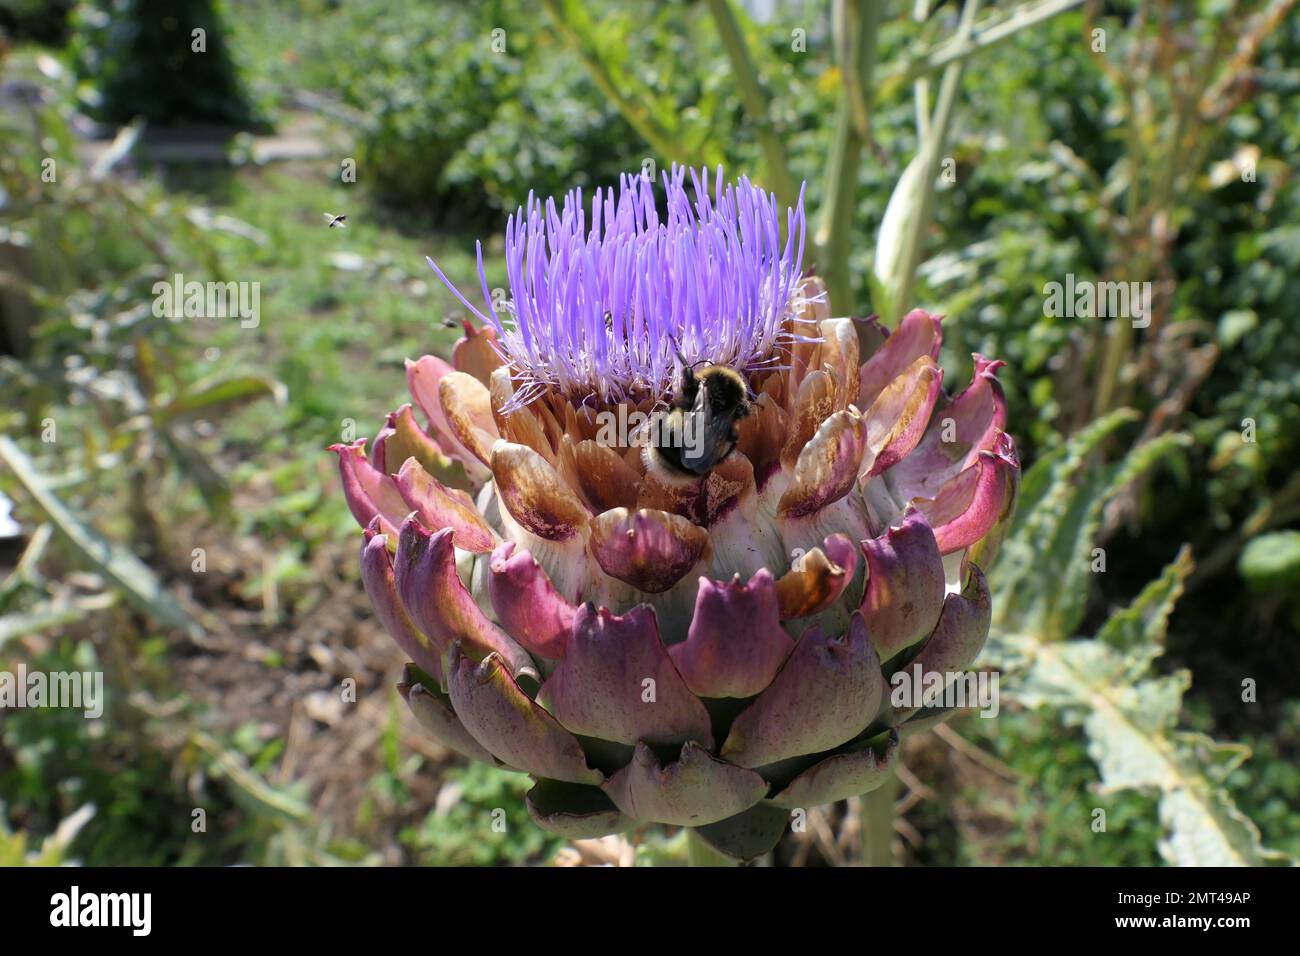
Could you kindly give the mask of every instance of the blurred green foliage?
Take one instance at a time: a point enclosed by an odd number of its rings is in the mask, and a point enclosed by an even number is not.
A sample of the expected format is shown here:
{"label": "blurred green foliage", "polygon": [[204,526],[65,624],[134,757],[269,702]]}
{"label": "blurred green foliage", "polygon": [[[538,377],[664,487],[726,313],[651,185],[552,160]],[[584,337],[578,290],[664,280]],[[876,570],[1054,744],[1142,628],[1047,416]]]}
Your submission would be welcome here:
{"label": "blurred green foliage", "polygon": [[77,0],[0,0],[0,30],[14,38],[52,45],[62,43],[67,37],[69,26],[69,16]]}
{"label": "blurred green foliage", "polygon": [[82,85],[80,91],[89,114],[108,123],[124,124],[140,116],[154,125],[171,126],[188,122],[248,126],[256,118],[227,46],[227,36],[223,20],[231,15],[222,0],[96,0],[80,4],[74,15],[72,53]]}
{"label": "blurred green foliage", "polygon": [[524,797],[533,783],[523,774],[505,772],[480,763],[474,762],[449,772],[444,778],[443,787],[451,796],[447,806],[430,809],[422,824],[404,831],[400,839],[411,851],[416,861],[426,864],[465,866],[482,866],[529,863],[548,859],[564,842],[533,824],[525,808]]}
{"label": "blurred green foliage", "polygon": [[358,179],[392,207],[427,210],[446,222],[483,225],[494,220],[495,211],[521,203],[531,188],[544,195],[577,185],[606,183],[641,162],[636,137],[581,70],[573,69],[549,31],[538,30],[538,14],[513,3],[452,4],[397,0],[377,15],[374,6],[307,4],[296,14],[279,12],[293,32],[279,32],[280,47],[264,49],[262,68],[276,75],[285,72],[286,64],[301,65],[311,87],[336,95],[350,112],[359,146]]}

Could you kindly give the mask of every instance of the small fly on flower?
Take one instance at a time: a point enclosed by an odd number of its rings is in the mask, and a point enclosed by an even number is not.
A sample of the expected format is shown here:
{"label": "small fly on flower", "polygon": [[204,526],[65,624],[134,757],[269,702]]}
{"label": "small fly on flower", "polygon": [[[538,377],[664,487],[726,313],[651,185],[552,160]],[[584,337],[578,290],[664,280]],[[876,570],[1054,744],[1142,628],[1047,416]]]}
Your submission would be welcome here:
{"label": "small fly on flower", "polygon": [[329,228],[345,228],[347,216],[345,214],[336,216],[327,212],[323,214]]}

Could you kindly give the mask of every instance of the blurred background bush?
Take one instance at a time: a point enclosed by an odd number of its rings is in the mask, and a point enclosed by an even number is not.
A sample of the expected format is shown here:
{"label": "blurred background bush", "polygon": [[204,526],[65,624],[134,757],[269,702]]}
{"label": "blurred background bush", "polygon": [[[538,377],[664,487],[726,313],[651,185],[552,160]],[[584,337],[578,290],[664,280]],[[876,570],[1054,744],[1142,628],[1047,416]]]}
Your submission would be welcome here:
{"label": "blurred background bush", "polygon": [[[483,237],[494,283],[504,217],[528,196],[611,183],[620,172],[717,162],[782,192],[806,180],[816,267],[830,277],[837,315],[919,305],[945,314],[947,381],[966,381],[973,350],[1006,359],[1011,425],[1026,465],[1041,464],[1022,504],[1018,542],[1041,558],[1032,575],[1004,554],[999,598],[1011,608],[988,660],[1023,678],[997,722],[966,718],[908,744],[896,823],[896,858],[922,864],[1197,862],[1180,838],[1204,826],[1245,863],[1300,850],[1300,314],[1300,22],[1292,2],[1123,0],[967,4],[977,42],[961,48],[961,3],[885,3],[877,24],[867,2],[543,2],[105,0],[89,3],[0,0],[0,425],[0,669],[103,670],[110,694],[103,721],[42,709],[0,712],[0,858],[116,864],[252,862],[531,863],[550,861],[562,847],[522,813],[522,779],[460,761],[422,738],[392,689],[402,658],[370,618],[355,572],[355,533],[322,449],[348,431],[368,435],[403,392],[402,359],[449,349],[460,310],[422,264],[432,254],[453,277],[470,275],[474,239]],[[1179,788],[1114,774],[1126,746],[1071,695],[1015,661],[1034,641],[1101,641],[1144,660],[1128,725],[1166,749]],[[876,255],[886,210],[910,161],[935,142],[938,172],[917,215],[911,295],[897,304]],[[261,283],[260,324],[155,315],[153,286],[179,272],[191,279]],[[1151,282],[1150,326],[1046,315],[1046,284],[1076,279]],[[777,861],[810,864],[858,860],[860,809],[849,800],[782,844]],[[679,862],[681,841],[658,833],[638,835],[639,861]],[[965,63],[949,116],[929,113],[952,62]],[[1066,612],[1031,613],[1054,588],[1079,595]],[[1183,794],[1194,793],[1205,815],[1179,821]],[[1105,574],[1083,573],[1093,547],[1105,548]],[[503,833],[482,822],[499,806],[510,816]],[[347,230],[325,230],[325,212],[348,214]],[[1155,702],[1176,684],[1171,713]]]}

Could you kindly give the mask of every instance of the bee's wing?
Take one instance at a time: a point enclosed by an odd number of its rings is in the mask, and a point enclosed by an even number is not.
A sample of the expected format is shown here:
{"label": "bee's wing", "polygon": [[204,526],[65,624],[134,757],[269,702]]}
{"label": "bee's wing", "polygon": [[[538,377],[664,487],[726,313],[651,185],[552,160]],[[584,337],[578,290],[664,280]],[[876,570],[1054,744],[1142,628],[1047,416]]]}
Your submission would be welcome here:
{"label": "bee's wing", "polygon": [[733,430],[734,418],[728,414],[715,412],[708,400],[707,389],[700,387],[690,412],[682,416],[682,432],[677,438],[681,441],[680,462],[685,469],[699,475],[705,474],[726,457],[734,446]]}
{"label": "bee's wing", "polygon": [[[692,413],[698,415],[708,415],[709,410],[707,388],[699,387],[697,383],[695,386],[695,394],[692,409]],[[694,379],[693,371],[690,378]]]}

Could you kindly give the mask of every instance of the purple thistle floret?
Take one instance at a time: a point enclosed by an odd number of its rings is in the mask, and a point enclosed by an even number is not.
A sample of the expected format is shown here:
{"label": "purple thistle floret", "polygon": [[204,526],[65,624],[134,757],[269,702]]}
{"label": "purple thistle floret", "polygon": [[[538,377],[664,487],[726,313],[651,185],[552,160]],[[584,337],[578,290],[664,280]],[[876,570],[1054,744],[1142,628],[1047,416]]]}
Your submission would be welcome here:
{"label": "purple thistle floret", "polygon": [[786,208],[785,246],[781,244],[778,201],[743,177],[734,185],[724,184],[719,166],[711,195],[708,169],[689,170],[695,201],[688,199],[683,166],[661,176],[666,198],[667,221],[660,221],[652,179],[642,174],[622,175],[618,189],[597,189],[590,206],[590,227],[580,188],[566,194],[561,211],[550,197],[543,203],[532,194],[507,222],[505,249],[510,298],[494,305],[484,270],[481,243],[477,244],[478,274],[487,314],[470,303],[430,258],[429,263],[446,286],[474,315],[497,331],[497,347],[517,386],[505,411],[520,407],[552,388],[574,401],[604,403],[662,397],[672,390],[676,375],[675,345],[688,363],[709,362],[746,370],[774,366],[792,335],[785,327],[796,309],[806,227],[803,188],[794,209]]}

